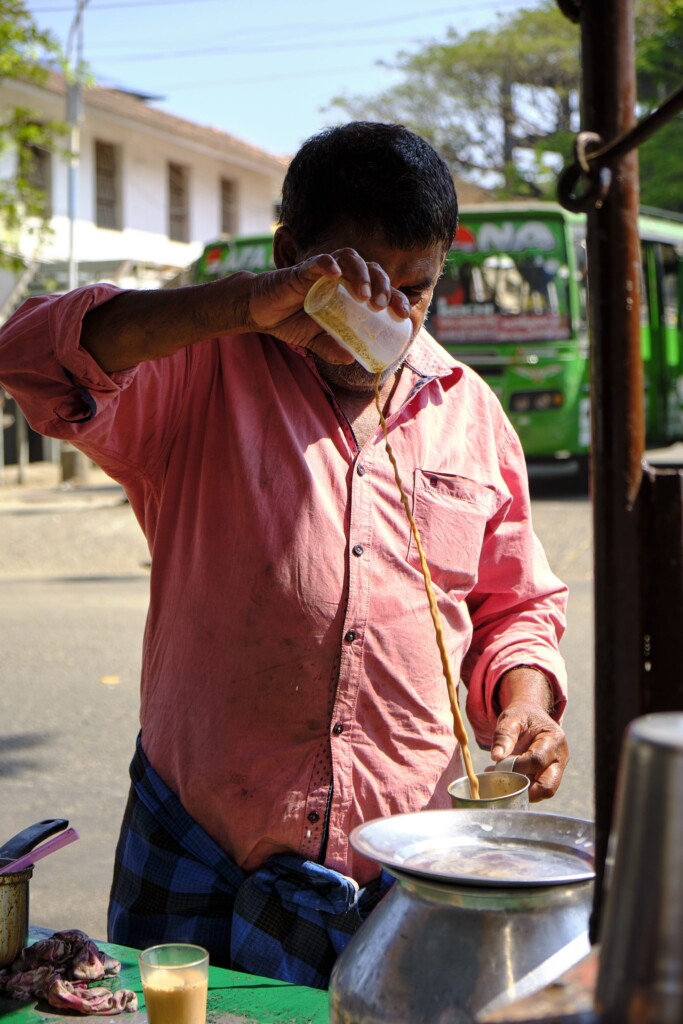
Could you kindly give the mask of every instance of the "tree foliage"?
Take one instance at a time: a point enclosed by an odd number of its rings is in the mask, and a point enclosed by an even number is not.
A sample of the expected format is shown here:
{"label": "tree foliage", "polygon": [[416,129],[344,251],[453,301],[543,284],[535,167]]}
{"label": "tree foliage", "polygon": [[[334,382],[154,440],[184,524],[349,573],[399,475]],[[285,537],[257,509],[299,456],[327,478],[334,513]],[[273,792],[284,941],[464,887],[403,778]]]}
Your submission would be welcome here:
{"label": "tree foliage", "polygon": [[[653,110],[676,89],[683,86],[683,0],[641,0],[636,7],[636,58],[639,103],[643,113]],[[683,119],[680,114],[640,147],[641,200],[643,204],[683,213],[683,193],[680,186],[683,149]]]}
{"label": "tree foliage", "polygon": [[[579,92],[581,76],[579,27],[562,14],[556,0],[544,0],[540,5],[498,18],[496,25],[461,36],[452,28],[444,41],[432,41],[412,54],[400,53],[391,67],[402,75],[398,84],[374,97],[339,96],[328,107],[355,118],[401,121],[422,134],[438,148],[457,176],[491,187],[500,197],[556,196],[556,170],[572,159],[574,135],[578,127]],[[636,48],[639,104],[643,113],[659,104],[666,95],[683,83],[683,0],[636,0]],[[642,202],[674,210],[683,210],[683,194],[680,189],[680,155],[683,150],[683,123],[680,117],[642,146],[640,155]]]}
{"label": "tree foliage", "polygon": [[[0,155],[10,150],[15,154],[12,172],[8,178],[0,179],[0,265],[21,265],[21,260],[16,256],[18,235],[22,231],[31,230],[37,241],[45,231],[46,193],[35,184],[33,172],[36,150],[55,148],[57,135],[64,127],[56,122],[46,122],[28,106],[2,108],[0,112]],[[42,31],[36,25],[22,0],[0,0],[0,81],[17,80],[42,83],[48,75],[48,62],[59,58],[59,46],[50,33]]]}
{"label": "tree foliage", "polygon": [[331,106],[353,117],[401,121],[423,134],[436,145],[455,173],[468,179],[501,185],[503,194],[540,194],[544,188],[543,160],[551,140],[554,152],[569,148],[573,112],[576,108],[579,76],[579,30],[562,15],[553,0],[544,0],[542,6],[499,18],[496,26],[462,35],[450,28],[445,42],[432,42],[414,54],[399,53],[394,68],[402,73],[402,81],[376,98],[337,96]]}

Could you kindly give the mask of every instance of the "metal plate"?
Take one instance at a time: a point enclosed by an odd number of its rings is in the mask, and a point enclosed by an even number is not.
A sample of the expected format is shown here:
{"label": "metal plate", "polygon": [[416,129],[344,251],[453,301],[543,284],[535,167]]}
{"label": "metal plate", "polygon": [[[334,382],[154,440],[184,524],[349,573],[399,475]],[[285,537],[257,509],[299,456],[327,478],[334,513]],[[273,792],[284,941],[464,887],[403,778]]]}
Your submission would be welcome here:
{"label": "metal plate", "polygon": [[354,828],[350,840],[355,850],[387,868],[444,882],[483,886],[536,886],[562,884],[591,880],[594,876],[594,825],[587,820],[539,812],[465,809],[431,810],[376,819]]}

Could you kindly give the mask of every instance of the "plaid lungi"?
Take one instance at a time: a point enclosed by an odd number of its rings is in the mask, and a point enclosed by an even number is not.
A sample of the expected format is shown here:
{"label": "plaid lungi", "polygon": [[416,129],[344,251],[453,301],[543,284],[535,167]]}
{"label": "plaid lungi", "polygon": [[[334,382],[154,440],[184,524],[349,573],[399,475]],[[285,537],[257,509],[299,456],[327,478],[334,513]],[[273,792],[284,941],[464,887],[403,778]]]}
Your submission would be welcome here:
{"label": "plaid lungi", "polygon": [[245,873],[194,820],[149,764],[139,738],[130,770],[132,784],[117,846],[108,917],[108,941],[139,948],[173,940],[197,943],[208,949],[212,964],[312,987],[326,988],[334,961],[394,881],[386,871],[359,891],[348,877],[294,854],[276,854],[254,873]]}

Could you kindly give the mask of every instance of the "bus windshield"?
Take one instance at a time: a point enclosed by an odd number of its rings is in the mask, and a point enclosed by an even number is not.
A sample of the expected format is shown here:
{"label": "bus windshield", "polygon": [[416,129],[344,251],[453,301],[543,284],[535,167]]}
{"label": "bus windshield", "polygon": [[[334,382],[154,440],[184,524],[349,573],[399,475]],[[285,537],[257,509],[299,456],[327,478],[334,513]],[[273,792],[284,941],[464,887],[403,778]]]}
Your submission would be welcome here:
{"label": "bus windshield", "polygon": [[429,328],[441,343],[528,341],[570,338],[571,334],[569,295],[569,273],[564,236],[546,221],[502,222],[469,219],[459,229],[448,257],[444,273],[435,290]]}

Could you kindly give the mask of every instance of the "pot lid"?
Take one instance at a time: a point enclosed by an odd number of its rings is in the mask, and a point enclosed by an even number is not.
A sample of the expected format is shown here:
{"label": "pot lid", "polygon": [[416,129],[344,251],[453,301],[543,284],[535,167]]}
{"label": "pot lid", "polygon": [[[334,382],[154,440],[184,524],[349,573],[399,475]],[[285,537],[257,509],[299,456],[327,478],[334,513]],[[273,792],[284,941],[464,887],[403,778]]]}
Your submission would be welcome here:
{"label": "pot lid", "polygon": [[448,883],[482,886],[545,886],[588,881],[594,877],[594,827],[591,821],[541,812],[465,809],[428,810],[376,819],[355,827],[349,840],[356,851],[390,869]]}

